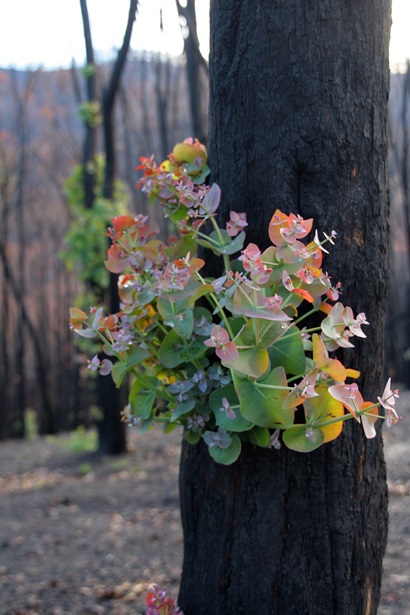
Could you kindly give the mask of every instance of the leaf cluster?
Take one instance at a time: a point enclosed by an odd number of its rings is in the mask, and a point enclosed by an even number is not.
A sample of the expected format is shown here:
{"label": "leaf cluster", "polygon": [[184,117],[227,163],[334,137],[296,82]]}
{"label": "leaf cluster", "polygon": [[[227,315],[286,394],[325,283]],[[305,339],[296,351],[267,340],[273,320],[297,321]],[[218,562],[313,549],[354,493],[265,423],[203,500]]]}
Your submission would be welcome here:
{"label": "leaf cluster", "polygon": [[[275,210],[267,230],[272,245],[263,252],[253,243],[244,247],[246,214],[232,211],[224,229],[217,226],[216,215],[221,197],[219,185],[206,186],[203,182],[209,172],[205,148],[197,141],[189,139],[175,147],[166,161],[158,166],[152,158],[140,160],[143,176],[138,185],[152,201],[159,202],[165,215],[175,224],[176,233],[167,244],[157,239],[158,227],[143,216],[121,215],[112,218],[108,232],[111,242],[105,263],[107,270],[119,275],[118,285],[122,311],[104,317],[101,308],[87,313],[72,307],[70,322],[72,329],[82,337],[100,339],[108,358],[101,362],[95,357],[90,363],[91,369],[111,374],[118,388],[129,377],[131,388],[124,418],[144,431],[161,422],[167,432],[182,424],[186,440],[194,444],[203,438],[216,462],[229,465],[238,458],[244,440],[261,447],[280,448],[281,443],[296,451],[309,452],[338,437],[346,419],[353,418],[362,424],[367,437],[375,436],[374,423],[379,418],[377,406],[392,400],[393,392],[387,391],[378,403],[364,402],[356,385],[346,381],[360,375],[329,355],[339,347],[352,347],[352,336],[366,337],[360,327],[367,323],[364,313],[354,317],[353,311],[339,302],[339,286],[332,286],[330,278],[322,269],[324,245],[333,243],[337,233],[333,231],[321,241],[316,231],[313,241],[306,241],[312,230],[313,220]],[[223,260],[224,274],[218,279],[201,276],[205,261],[195,256],[198,245],[211,251]],[[306,330],[303,324],[314,313],[321,317],[321,324]]]}

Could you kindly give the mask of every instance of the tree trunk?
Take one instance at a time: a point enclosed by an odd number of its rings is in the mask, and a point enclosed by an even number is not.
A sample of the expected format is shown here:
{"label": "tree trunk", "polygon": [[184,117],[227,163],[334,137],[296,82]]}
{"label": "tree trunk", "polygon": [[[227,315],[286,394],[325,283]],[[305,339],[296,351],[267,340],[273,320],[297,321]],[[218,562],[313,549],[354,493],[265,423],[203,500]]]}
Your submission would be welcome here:
{"label": "tree trunk", "polygon": [[204,69],[208,76],[208,67],[200,51],[197,30],[195,0],[187,0],[185,7],[177,0],[176,3],[178,12],[181,17],[185,18],[188,32],[186,38],[184,38],[184,49],[186,60],[186,67],[187,83],[189,95],[189,102],[193,134],[193,136],[197,138],[203,143],[207,143],[207,132],[202,112],[204,94],[203,90],[201,69]]}
{"label": "tree trunk", "polygon": [[[97,133],[96,126],[92,121],[85,121],[84,126],[83,157],[84,191],[85,206],[89,209],[93,208],[95,197],[95,171],[93,167],[95,161]],[[90,105],[97,103],[96,70],[96,66],[94,56],[94,49],[92,40],[91,29],[88,12],[87,0],[80,0],[80,4],[82,16],[85,46],[86,48],[86,66],[87,70],[85,74],[87,97],[87,103]]]}
{"label": "tree trunk", "polygon": [[[138,0],[130,0],[127,24],[122,45],[113,66],[109,81],[103,92],[102,104],[105,162],[105,167],[103,193],[104,198],[112,201],[114,197],[115,170],[116,166],[115,155],[114,111],[115,103],[119,91],[121,78],[124,69],[129,48],[132,31],[138,5]],[[99,403],[102,407],[103,417],[98,426],[99,439],[98,452],[102,454],[120,454],[127,451],[125,423],[121,420],[121,411],[123,407],[121,393],[116,387],[112,379],[99,376]],[[108,291],[108,305],[110,313],[115,313],[119,311],[119,302],[117,280],[117,276],[111,273]]]}
{"label": "tree trunk", "polygon": [[[388,258],[387,129],[386,125],[389,78],[388,53],[391,0],[353,2],[344,0],[277,0],[273,3],[260,0],[211,0],[210,127],[210,162],[214,180],[222,187],[221,218],[226,219],[228,210],[247,211],[249,226],[247,241],[266,248],[268,223],[275,208],[313,218],[319,231],[338,231],[337,241],[324,265],[343,285],[342,302],[366,313],[371,326],[367,340],[358,340],[346,357],[346,365],[362,370],[361,386],[365,398],[375,399],[382,391],[383,326]],[[182,521],[184,530],[184,559],[179,602],[186,615],[285,615],[375,615],[380,595],[382,559],[387,539],[387,490],[381,436],[366,441],[357,425],[345,424],[341,437],[310,454],[299,454],[283,447],[278,451],[244,446],[239,460],[231,466],[217,465],[209,456],[205,445],[183,445],[180,480]]]}

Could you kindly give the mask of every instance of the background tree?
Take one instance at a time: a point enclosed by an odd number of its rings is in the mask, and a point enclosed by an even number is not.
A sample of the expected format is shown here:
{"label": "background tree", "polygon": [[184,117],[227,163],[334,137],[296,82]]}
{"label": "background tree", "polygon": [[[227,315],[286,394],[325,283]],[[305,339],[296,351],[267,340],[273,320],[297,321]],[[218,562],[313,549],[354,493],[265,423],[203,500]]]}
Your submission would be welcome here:
{"label": "background tree", "polygon": [[186,61],[186,71],[190,105],[190,110],[193,133],[202,143],[207,143],[208,129],[206,119],[206,113],[208,106],[208,90],[209,70],[207,62],[201,53],[200,48],[197,29],[197,22],[195,4],[195,0],[187,0],[184,4],[179,0],[175,0],[181,24],[181,29],[184,40],[184,50]]}
{"label": "background tree", "polygon": [[[119,92],[121,77],[123,73],[129,49],[132,31],[138,5],[138,0],[130,0],[130,4],[123,42],[112,68],[109,80],[103,91],[102,104],[105,162],[105,168],[103,194],[104,198],[112,201],[114,197],[114,185],[116,170],[114,120],[113,116],[115,103]],[[102,381],[100,389],[101,396],[100,401],[103,411],[103,418],[99,425],[99,452],[105,454],[110,453],[115,455],[126,451],[126,428],[121,419],[121,413],[123,405],[120,393],[111,380],[106,378]],[[110,273],[110,279],[108,299],[109,311],[113,313],[119,310],[117,281],[117,277]]]}
{"label": "background tree", "polygon": [[86,55],[86,65],[84,70],[84,74],[86,82],[86,102],[79,107],[82,112],[84,127],[83,158],[84,191],[85,207],[91,209],[95,199],[95,171],[93,168],[96,151],[97,125],[100,106],[98,99],[97,88],[97,78],[96,73],[97,67],[95,61],[90,22],[89,18],[87,0],[80,0],[80,5],[82,17]]}
{"label": "background tree", "polygon": [[[211,1],[210,116],[210,162],[214,180],[222,187],[223,207],[219,214],[226,217],[228,209],[247,212],[249,224],[247,240],[266,248],[268,222],[276,208],[314,218],[318,229],[338,231],[338,241],[326,263],[334,281],[343,280],[343,302],[367,313],[372,328],[366,341],[349,354],[349,364],[362,371],[361,385],[366,396],[382,390],[383,321],[387,282],[388,239],[387,144],[386,124],[389,81],[388,50],[391,0],[364,0],[359,4],[342,0],[297,0],[276,2],[215,0]],[[387,493],[381,436],[369,441],[350,425],[345,425],[341,438],[305,456],[288,450],[263,450],[248,446],[234,465],[221,468],[210,459],[206,446],[184,444],[181,465],[181,506],[184,531],[184,561],[179,603],[187,615],[274,614],[376,614],[380,594],[381,566],[387,536]]]}
{"label": "background tree", "polygon": [[[96,76],[96,69],[88,9],[86,0],[80,0],[87,60],[85,73],[87,95],[86,102],[79,107],[84,122],[85,130],[83,148],[83,195],[85,208],[89,210],[94,208],[96,197],[96,149],[97,127],[100,121],[101,112],[104,153],[104,172],[102,192],[102,198],[114,205],[116,168],[115,134],[114,127],[114,110],[120,87],[121,78],[125,67],[138,4],[138,0],[130,0],[128,15],[123,42],[113,63],[107,81],[103,87],[100,104],[97,97]],[[101,454],[118,454],[126,451],[126,430],[121,418],[123,403],[119,392],[111,380],[98,376],[98,401],[103,414],[98,424],[99,439],[98,449]],[[96,284],[94,279],[90,281],[99,302],[105,294],[108,310],[113,313],[119,309],[116,277],[110,274],[107,292]],[[113,207],[112,216],[116,213]]]}

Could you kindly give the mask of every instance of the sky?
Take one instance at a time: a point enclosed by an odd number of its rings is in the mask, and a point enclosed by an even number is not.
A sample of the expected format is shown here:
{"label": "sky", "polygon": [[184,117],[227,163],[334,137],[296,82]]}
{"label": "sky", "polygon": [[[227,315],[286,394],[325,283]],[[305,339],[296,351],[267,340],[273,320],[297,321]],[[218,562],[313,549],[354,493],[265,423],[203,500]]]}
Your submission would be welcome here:
{"label": "sky", "polygon": [[[8,67],[23,68],[27,66],[36,67],[41,65],[45,68],[68,67],[73,59],[80,65],[84,64],[85,55],[82,20],[79,0],[8,0],[7,8],[3,7],[0,23],[0,67]],[[140,0],[137,17],[133,30],[131,47],[136,50],[145,50],[176,55],[182,53],[183,43],[178,16],[174,0]],[[129,0],[89,0],[87,2],[95,51],[98,59],[108,59],[113,57],[115,50],[121,46],[128,16]],[[198,24],[204,24],[201,30],[202,50],[207,55],[209,48],[209,0],[197,0],[197,16]],[[164,31],[160,31],[160,9],[162,9]]]}
{"label": "sky", "polygon": [[[0,24],[0,67],[11,67],[20,68],[41,66],[47,68],[68,67],[73,58],[78,65],[83,65],[85,56],[83,33],[79,0],[10,0],[3,9]],[[131,43],[133,50],[143,50],[178,55],[182,50],[183,45],[180,26],[174,0],[140,0],[140,5]],[[126,23],[129,0],[87,0],[94,44],[98,60],[110,59],[121,44]],[[393,0],[393,22],[391,34],[390,60],[393,71],[402,65],[410,55],[410,0]],[[198,23],[201,27],[199,32],[202,53],[206,56],[209,50],[209,29],[208,22],[209,0],[196,0]],[[162,8],[164,30],[160,31],[160,8]]]}

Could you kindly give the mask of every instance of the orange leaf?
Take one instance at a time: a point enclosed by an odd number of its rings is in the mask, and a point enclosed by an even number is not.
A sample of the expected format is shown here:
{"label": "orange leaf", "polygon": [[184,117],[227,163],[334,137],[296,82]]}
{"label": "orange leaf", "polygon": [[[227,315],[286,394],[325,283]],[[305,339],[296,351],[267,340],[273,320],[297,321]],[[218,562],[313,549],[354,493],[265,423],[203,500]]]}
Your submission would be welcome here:
{"label": "orange leaf", "polygon": [[343,421],[339,421],[328,425],[321,426],[320,421],[326,422],[336,418],[344,416],[344,408],[342,403],[331,397],[326,387],[321,386],[316,388],[318,395],[317,397],[313,397],[304,401],[304,405],[306,417],[310,419],[315,416],[319,418],[319,422],[315,425],[321,430],[324,436],[324,442],[329,442],[337,438],[341,433],[343,426]]}
{"label": "orange leaf", "polygon": [[351,378],[356,379],[360,377],[361,372],[357,370],[349,368],[346,368],[346,377],[350,377]]}
{"label": "orange leaf", "polygon": [[270,239],[274,245],[279,246],[284,244],[284,240],[280,232],[281,228],[288,226],[288,222],[289,220],[288,216],[283,213],[277,209],[273,215],[269,224],[269,231],[268,229]]}
{"label": "orange leaf", "polygon": [[82,327],[83,322],[87,320],[87,315],[85,312],[78,308],[74,307],[70,307],[69,310],[70,316],[69,320],[72,327],[77,329]]}
{"label": "orange leaf", "polygon": [[298,288],[296,288],[292,291],[295,295],[296,294],[303,297],[304,299],[310,303],[313,303],[314,301],[313,297],[311,295],[308,291]]}
{"label": "orange leaf", "polygon": [[332,306],[328,303],[324,302],[320,304],[319,310],[325,313],[325,314],[329,314],[332,308]]}

